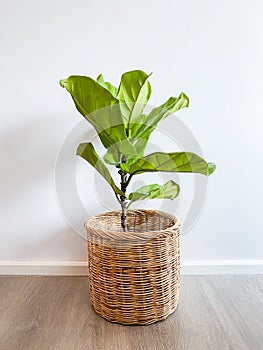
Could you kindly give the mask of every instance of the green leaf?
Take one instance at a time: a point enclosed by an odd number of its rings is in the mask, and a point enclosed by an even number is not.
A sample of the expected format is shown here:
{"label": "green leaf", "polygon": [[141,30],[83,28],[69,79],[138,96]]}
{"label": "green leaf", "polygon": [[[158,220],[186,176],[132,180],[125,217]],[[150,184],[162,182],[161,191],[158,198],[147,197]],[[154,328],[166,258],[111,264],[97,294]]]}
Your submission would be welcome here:
{"label": "green leaf", "polygon": [[106,163],[117,166],[119,165],[121,161],[119,151],[115,149],[108,149],[106,153],[103,157],[103,159]]}
{"label": "green leaf", "polygon": [[216,171],[216,167],[217,167],[215,163],[209,162],[208,165],[208,174],[209,176],[214,173],[215,169]]}
{"label": "green leaf", "polygon": [[193,153],[189,152],[177,152],[171,153],[157,152],[146,156],[138,160],[132,164],[121,164],[121,169],[125,172],[134,175],[146,172],[154,172],[158,171],[171,172],[185,172],[198,173],[209,176],[215,168],[215,165],[212,163],[207,163],[204,159],[197,155]]}
{"label": "green leaf", "polygon": [[[147,115],[143,116],[140,123],[131,128],[132,130],[132,136],[135,137],[145,138],[148,139],[150,135],[155,129],[158,123],[177,111],[181,109],[189,106],[189,98],[182,92],[177,99],[177,97],[171,97],[164,103],[160,106],[155,108]],[[137,125],[140,124],[140,127]]]}
{"label": "green leaf", "polygon": [[[134,140],[129,139],[133,146],[136,151],[135,154],[128,156],[130,157],[125,157],[126,163],[127,164],[131,164],[135,162],[139,158],[143,157],[143,153],[145,148],[147,144],[147,140],[141,138],[139,139],[132,139]],[[115,150],[117,149],[113,147],[109,147],[107,151],[103,158],[106,163],[117,166],[118,168],[121,161],[121,159],[118,150]]]}
{"label": "green leaf", "polygon": [[120,106],[124,121],[127,132],[129,132],[130,124],[137,120],[140,116],[151,95],[151,87],[148,79],[151,74],[149,75],[140,70],[135,70],[133,71],[127,72],[122,75],[119,89],[118,96],[120,102]]}
{"label": "green leaf", "polygon": [[103,161],[100,157],[96,152],[92,144],[90,143],[83,143],[78,146],[77,150],[77,154],[90,163],[105,179],[110,185],[116,194],[123,195],[124,193],[117,187],[112,178],[108,169]]}
{"label": "green leaf", "polygon": [[102,74],[100,74],[97,78],[97,82],[106,89],[115,97],[117,97],[118,89],[118,88],[114,86],[110,83],[109,82],[105,82]]}
{"label": "green leaf", "polygon": [[143,200],[164,198],[171,199],[171,200],[177,197],[179,193],[180,189],[179,185],[173,181],[171,180],[167,182],[162,186],[158,184],[154,184],[143,186],[134,192],[130,193],[128,199],[132,201]]}
{"label": "green leaf", "polygon": [[88,77],[82,76],[70,76],[69,78],[60,81],[61,86],[65,87],[72,97],[77,109],[95,128],[105,148],[113,147],[118,154],[124,154],[127,156],[137,154],[135,149],[128,140],[126,134],[120,109],[119,102],[111,93],[99,84],[99,83]]}
{"label": "green leaf", "polygon": [[186,94],[182,93],[181,93],[178,98],[176,97],[170,97],[165,103],[158,107],[154,108],[146,118],[145,123],[148,125],[155,125],[170,115],[183,108],[188,107],[189,107],[189,99]]}

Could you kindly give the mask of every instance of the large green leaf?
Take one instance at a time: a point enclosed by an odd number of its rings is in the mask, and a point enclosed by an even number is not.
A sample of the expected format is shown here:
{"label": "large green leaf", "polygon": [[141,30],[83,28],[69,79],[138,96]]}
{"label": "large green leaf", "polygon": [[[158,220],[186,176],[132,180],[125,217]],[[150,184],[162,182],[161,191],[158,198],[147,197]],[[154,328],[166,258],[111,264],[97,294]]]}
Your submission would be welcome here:
{"label": "large green leaf", "polygon": [[133,71],[127,72],[122,75],[119,89],[118,96],[120,102],[120,106],[124,121],[127,135],[129,135],[130,124],[136,122],[140,118],[141,114],[151,95],[151,87],[148,79],[150,75],[148,75],[144,72],[140,70],[135,70]]}
{"label": "large green leaf", "polygon": [[167,182],[162,186],[158,184],[154,184],[143,186],[134,192],[130,193],[128,197],[129,200],[133,201],[149,199],[157,199],[162,198],[173,199],[177,197],[179,193],[180,189],[179,185],[170,179],[168,182]]}
{"label": "large green leaf", "polygon": [[198,173],[209,176],[213,173],[216,167],[214,163],[207,163],[204,159],[197,155],[193,153],[189,152],[177,152],[171,153],[157,152],[146,156],[138,160],[132,164],[121,164],[121,169],[125,172],[134,175],[146,172],[154,172],[158,171],[171,172],[185,172]]}
{"label": "large green leaf", "polygon": [[117,187],[112,178],[108,169],[103,161],[100,157],[96,152],[92,144],[90,143],[83,143],[78,146],[77,151],[77,155],[81,156],[83,158],[91,164],[105,179],[110,185],[116,194],[123,195],[124,193]]}
{"label": "large green leaf", "polygon": [[150,125],[155,125],[170,115],[183,108],[188,107],[189,107],[189,99],[186,94],[182,93],[181,93],[178,98],[176,97],[170,97],[165,103],[160,106],[153,109],[146,118],[145,120],[145,124]]}
{"label": "large green leaf", "polygon": [[115,97],[117,97],[118,89],[118,88],[114,86],[110,83],[109,82],[105,82],[102,74],[100,74],[97,78],[97,82],[106,89]]}
{"label": "large green leaf", "polygon": [[142,115],[141,121],[131,126],[131,136],[138,138],[148,139],[150,135],[155,129],[158,123],[177,111],[181,109],[189,106],[189,99],[184,93],[180,93],[179,97],[171,97],[164,103],[160,106],[155,108],[147,115]]}
{"label": "large green leaf", "polygon": [[125,130],[118,100],[106,89],[97,82],[88,77],[82,76],[71,76],[68,78],[60,81],[61,86],[65,87],[72,97],[77,109],[95,128],[103,144],[106,148],[113,147],[118,154],[124,154],[127,156],[136,154],[136,151],[127,138]]}

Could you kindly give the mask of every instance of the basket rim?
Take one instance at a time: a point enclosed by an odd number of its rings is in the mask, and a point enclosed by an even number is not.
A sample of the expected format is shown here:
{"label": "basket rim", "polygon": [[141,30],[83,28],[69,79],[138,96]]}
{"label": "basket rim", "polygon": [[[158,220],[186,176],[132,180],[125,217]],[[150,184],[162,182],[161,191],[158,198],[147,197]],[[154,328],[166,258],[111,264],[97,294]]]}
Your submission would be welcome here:
{"label": "basket rim", "polygon": [[114,216],[121,214],[121,210],[117,210],[105,212],[92,216],[85,221],[84,226],[86,228],[88,235],[91,234],[105,238],[109,239],[134,240],[147,240],[151,238],[157,237],[161,235],[167,235],[171,236],[176,231],[180,230],[181,224],[178,218],[171,214],[163,211],[158,210],[146,209],[131,209],[127,211],[127,215],[132,212],[138,212],[138,214],[141,212],[146,212],[162,216],[167,217],[174,221],[174,224],[162,230],[144,231],[138,232],[130,231],[126,232],[115,230],[110,231],[105,229],[105,230],[101,227],[96,227],[97,220],[101,217],[106,216]]}

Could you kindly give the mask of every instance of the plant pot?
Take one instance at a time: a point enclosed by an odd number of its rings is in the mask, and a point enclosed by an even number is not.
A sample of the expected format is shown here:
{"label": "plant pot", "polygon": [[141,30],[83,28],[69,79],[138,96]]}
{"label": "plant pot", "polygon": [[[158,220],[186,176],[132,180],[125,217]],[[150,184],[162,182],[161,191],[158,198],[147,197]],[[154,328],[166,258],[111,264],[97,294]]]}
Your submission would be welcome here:
{"label": "plant pot", "polygon": [[109,321],[124,324],[137,324],[144,325],[165,319],[176,309],[179,297],[180,277],[180,224],[175,217],[165,212],[152,210],[128,210],[127,215],[128,232],[123,232],[120,223],[120,211],[113,211],[91,217],[85,224],[88,238],[88,260],[90,295],[91,302],[97,314]]}

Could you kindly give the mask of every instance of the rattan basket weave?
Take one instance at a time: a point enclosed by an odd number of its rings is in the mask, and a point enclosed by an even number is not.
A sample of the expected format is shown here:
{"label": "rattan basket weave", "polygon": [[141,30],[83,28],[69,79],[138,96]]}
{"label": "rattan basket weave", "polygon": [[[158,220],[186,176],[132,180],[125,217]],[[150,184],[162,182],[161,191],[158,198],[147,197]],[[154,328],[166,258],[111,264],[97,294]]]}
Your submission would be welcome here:
{"label": "rattan basket weave", "polygon": [[164,319],[176,309],[178,303],[180,280],[180,225],[177,219],[173,216],[164,212],[149,210],[129,210],[127,214],[128,232],[123,232],[120,223],[120,211],[109,212],[91,217],[85,224],[88,235],[88,259],[90,294],[91,303],[97,313],[109,321],[125,324],[149,324]]}

